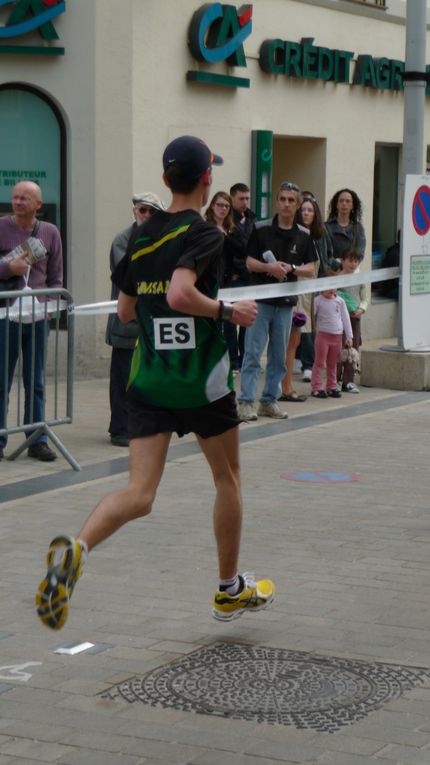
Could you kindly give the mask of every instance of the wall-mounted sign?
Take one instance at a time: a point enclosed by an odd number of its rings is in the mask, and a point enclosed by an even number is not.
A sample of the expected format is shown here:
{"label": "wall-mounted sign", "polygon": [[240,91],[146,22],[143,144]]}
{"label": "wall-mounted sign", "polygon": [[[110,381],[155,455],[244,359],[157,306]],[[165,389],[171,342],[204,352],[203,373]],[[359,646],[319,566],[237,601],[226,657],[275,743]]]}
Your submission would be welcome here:
{"label": "wall-mounted sign", "polygon": [[[189,30],[189,38],[188,42],[191,53],[196,60],[212,64],[225,61],[230,67],[246,67],[246,61],[243,44],[252,32],[252,5],[243,5],[238,11],[234,6],[217,3],[211,3],[203,6],[193,15]],[[208,71],[190,70],[187,74],[187,80],[195,82],[206,83],[234,87],[249,87],[250,83],[249,79],[228,75],[223,75]]]}
{"label": "wall-mounted sign", "polygon": [[[52,21],[65,12],[65,0],[0,0],[0,8],[5,7],[9,12],[4,24],[0,26],[0,54],[59,55],[64,55],[64,48],[52,45],[52,41],[58,40],[59,36]],[[24,43],[11,45],[5,42],[19,40],[34,32],[38,32],[46,44],[37,46]],[[8,10],[7,6],[13,6]]]}
{"label": "wall-mounted sign", "polygon": [[375,58],[366,54],[359,54],[354,63],[354,52],[345,50],[331,49],[314,45],[314,38],[302,38],[301,43],[286,41],[277,38],[266,40],[262,43],[260,50],[259,63],[262,70],[269,74],[284,75],[291,77],[309,79],[317,79],[339,83],[346,83],[379,89],[402,90],[403,86],[402,74],[404,70],[404,62],[395,59],[381,58]]}
{"label": "wall-mounted sign", "polygon": [[[279,75],[299,79],[317,79],[326,82],[341,83],[383,90],[402,91],[404,86],[403,81],[404,61],[363,54],[356,54],[352,51],[336,49],[315,45],[313,37],[303,37],[300,42],[278,38],[265,39],[261,44],[258,59],[261,70],[268,75]],[[231,67],[246,67],[246,60],[243,44],[252,32],[252,5],[245,5],[237,9],[233,6],[219,3],[207,3],[194,13],[190,26],[188,44],[194,58],[209,65],[224,62]],[[215,85],[226,85],[236,87],[250,87],[250,79],[215,73],[211,71],[189,70],[186,76],[189,81]],[[426,94],[430,96],[430,87],[426,87]],[[430,65],[425,70],[430,73]]]}

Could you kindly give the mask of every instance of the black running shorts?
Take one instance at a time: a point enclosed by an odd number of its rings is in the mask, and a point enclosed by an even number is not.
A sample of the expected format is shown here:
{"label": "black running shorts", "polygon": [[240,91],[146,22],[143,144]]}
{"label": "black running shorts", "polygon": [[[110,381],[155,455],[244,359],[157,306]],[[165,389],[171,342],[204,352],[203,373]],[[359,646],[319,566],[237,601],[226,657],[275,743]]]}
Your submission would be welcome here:
{"label": "black running shorts", "polygon": [[186,434],[192,432],[204,439],[220,435],[228,430],[238,426],[240,422],[237,412],[235,392],[231,392],[220,399],[205,406],[193,408],[167,409],[148,405],[134,397],[128,396],[128,433],[129,439],[141,438],[167,432],[175,432],[181,437]]}

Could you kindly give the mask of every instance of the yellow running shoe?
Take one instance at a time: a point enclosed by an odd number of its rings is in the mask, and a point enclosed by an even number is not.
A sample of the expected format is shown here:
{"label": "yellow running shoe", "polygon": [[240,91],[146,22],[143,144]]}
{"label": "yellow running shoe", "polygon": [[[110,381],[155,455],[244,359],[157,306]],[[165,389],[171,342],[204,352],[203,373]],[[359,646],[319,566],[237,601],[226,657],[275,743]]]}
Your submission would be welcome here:
{"label": "yellow running shoe", "polygon": [[223,621],[230,621],[239,617],[246,611],[257,611],[265,608],[274,600],[275,588],[274,583],[270,580],[264,580],[254,581],[252,574],[248,573],[238,576],[243,584],[243,589],[238,595],[232,596],[225,592],[218,591],[215,593],[214,604],[212,614],[214,618]]}
{"label": "yellow running shoe", "polygon": [[46,576],[40,584],[35,597],[38,615],[45,626],[55,630],[61,629],[67,620],[70,599],[75,585],[82,572],[83,560],[81,543],[76,538],[65,536],[58,536],[52,540],[47,555],[47,564],[48,568]]}

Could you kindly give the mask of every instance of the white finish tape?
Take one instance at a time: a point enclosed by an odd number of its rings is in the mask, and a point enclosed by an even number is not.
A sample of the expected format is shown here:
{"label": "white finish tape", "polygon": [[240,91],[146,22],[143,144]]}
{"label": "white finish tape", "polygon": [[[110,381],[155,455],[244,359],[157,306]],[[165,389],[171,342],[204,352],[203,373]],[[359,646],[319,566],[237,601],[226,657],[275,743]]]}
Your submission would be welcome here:
{"label": "white finish tape", "polygon": [[[388,268],[374,271],[343,276],[335,276],[317,279],[305,279],[292,283],[282,282],[275,284],[220,289],[217,298],[230,302],[236,302],[240,300],[257,300],[269,298],[274,298],[320,292],[322,290],[367,284],[398,278],[400,274],[400,268]],[[73,310],[76,315],[84,316],[117,313],[117,301],[107,301],[99,303],[74,306]]]}

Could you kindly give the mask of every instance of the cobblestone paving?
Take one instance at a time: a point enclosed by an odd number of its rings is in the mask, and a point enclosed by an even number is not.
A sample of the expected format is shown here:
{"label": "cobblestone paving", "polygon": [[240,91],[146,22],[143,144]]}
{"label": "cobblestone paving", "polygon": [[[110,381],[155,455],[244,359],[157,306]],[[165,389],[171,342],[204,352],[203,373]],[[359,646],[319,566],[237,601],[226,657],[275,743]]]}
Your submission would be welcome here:
{"label": "cobblestone paving", "polygon": [[[255,765],[430,765],[430,476],[428,468],[428,434],[430,430],[430,395],[416,394],[399,399],[392,392],[362,390],[359,402],[341,398],[345,418],[339,419],[335,401],[324,407],[311,400],[299,406],[283,426],[267,421],[243,427],[242,465],[245,512],[241,567],[275,579],[278,594],[271,609],[222,625],[210,618],[216,571],[210,512],[213,496],[209,472],[201,456],[178,445],[166,469],[152,516],[125,527],[92,554],[74,595],[69,622],[61,633],[49,633],[35,620],[33,596],[42,572],[46,544],[56,533],[76,531],[102,494],[124,484],[125,474],[99,477],[68,486],[54,480],[65,468],[59,460],[54,466],[33,465],[27,458],[0,465],[0,765],[47,763],[67,765]],[[240,672],[232,673],[229,701],[235,715],[197,713],[183,702],[164,706],[106,698],[137,677],[148,695],[149,681],[166,674],[173,689],[174,668],[206,655],[210,667],[222,666],[223,652],[275,657],[269,666],[278,683],[268,719],[256,718],[251,686],[267,696],[269,684],[258,671],[238,690]],[[320,719],[321,726],[295,726],[301,710],[297,670],[305,662],[309,680],[305,693],[308,709],[313,703],[319,715],[331,691],[345,705],[347,686],[351,688],[349,724],[329,725],[330,715]],[[75,456],[79,456],[79,439],[85,433],[83,466],[125,454],[104,444],[104,427],[98,407],[86,406],[82,434],[70,435]],[[289,482],[280,477],[285,471],[310,469],[359,472],[362,480],[348,483]],[[1,487],[39,474],[52,476],[51,489],[31,496],[2,502]],[[54,653],[58,646],[87,640],[106,649],[69,656]],[[214,703],[213,685],[222,670],[197,677],[201,704],[205,698],[202,686],[208,681],[207,703]],[[364,717],[360,714],[366,687],[374,701]],[[301,428],[293,424],[302,416],[309,417]],[[228,670],[224,670],[222,689],[225,693]]]}

